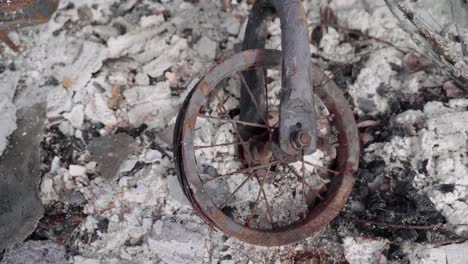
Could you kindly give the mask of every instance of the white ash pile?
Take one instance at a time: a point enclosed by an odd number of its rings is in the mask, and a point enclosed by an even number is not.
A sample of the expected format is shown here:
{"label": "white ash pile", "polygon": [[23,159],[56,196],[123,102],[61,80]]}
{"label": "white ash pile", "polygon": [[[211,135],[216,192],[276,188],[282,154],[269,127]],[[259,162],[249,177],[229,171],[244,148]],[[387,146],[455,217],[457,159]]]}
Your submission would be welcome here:
{"label": "white ash pile", "polygon": [[[174,173],[172,155],[168,146],[170,128],[189,82],[210,68],[214,60],[232,53],[241,29],[241,17],[223,12],[221,6],[208,3],[191,4],[182,0],[163,4],[150,1],[122,3],[115,1],[94,1],[81,3],[62,1],[58,12],[41,36],[29,40],[37,46],[45,45],[41,52],[31,47],[31,53],[49,54],[39,67],[52,76],[47,95],[47,134],[43,143],[45,172],[41,185],[41,197],[47,211],[34,236],[55,240],[71,247],[71,261],[78,263],[100,262],[103,258],[113,263],[132,261],[139,263],[162,261],[169,263],[192,263],[211,256],[204,242],[208,227],[193,213],[181,191]],[[72,227],[61,231],[57,220],[63,218],[64,223]],[[244,4],[240,12],[245,12],[248,5]],[[213,240],[221,240],[218,232]]]}
{"label": "white ash pile", "polygon": [[[104,255],[108,261],[120,262],[132,260],[140,263],[161,260],[168,262],[198,262],[203,256],[203,234],[207,228],[193,215],[180,190],[173,172],[172,154],[168,154],[166,144],[157,139],[159,135],[151,131],[165,129],[175,117],[182,98],[179,94],[183,93],[191,78],[208,69],[218,52],[218,44],[225,37],[220,28],[206,35],[206,29],[192,26],[199,24],[205,25],[208,19],[221,21],[219,6],[200,5],[196,6],[184,1],[175,1],[165,5],[149,1],[124,3],[104,1],[96,1],[95,7],[90,3],[63,3],[55,19],[72,25],[85,40],[78,39],[65,32],[59,35],[63,46],[61,59],[63,67],[58,66],[56,78],[60,83],[48,94],[49,135],[44,143],[50,154],[51,165],[41,184],[43,202],[52,206],[57,202],[81,206],[84,214],[88,215],[79,228],[74,231],[75,240],[69,242],[78,256],[71,259],[78,263],[101,259]],[[192,10],[205,8],[205,14],[200,17]]]}
{"label": "white ash pile", "polygon": [[[408,136],[394,136],[389,142],[373,144],[366,149],[367,154],[365,159],[371,161],[378,156],[383,158],[388,167],[402,167],[409,163],[415,172],[413,184],[421,193],[427,194],[430,199],[451,224],[468,224],[468,204],[466,200],[466,195],[468,183],[466,176],[468,172],[468,158],[466,152],[467,147],[468,119],[468,99],[453,99],[445,103],[433,101],[425,104],[422,111],[409,110],[395,116],[395,123],[407,131]],[[456,232],[460,234],[466,234],[466,228],[459,228]]]}
{"label": "white ash pile", "polygon": [[[41,197],[47,213],[30,239],[48,239],[67,246],[68,261],[75,263],[218,263],[250,263],[312,260],[324,255],[337,262],[346,260],[351,263],[378,260],[381,253],[390,261],[400,261],[403,255],[411,252],[386,244],[389,239],[414,242],[420,234],[369,231],[339,220],[317,237],[290,246],[270,249],[252,246],[212,231],[193,211],[181,190],[175,174],[171,149],[171,126],[192,79],[201,76],[218,60],[238,51],[250,5],[245,1],[232,1],[233,7],[230,13],[224,12],[219,1],[139,1],[97,0],[75,1],[62,1],[58,12],[47,25],[10,34],[14,40],[22,43],[24,53],[17,55],[5,50],[3,65],[14,65],[18,70],[7,69],[0,76],[9,86],[6,106],[11,110],[14,92],[29,95],[15,99],[16,107],[29,105],[43,97],[47,99],[47,133],[42,144],[44,173],[41,185]],[[451,223],[466,222],[466,152],[466,100],[447,100],[446,91],[456,95],[459,88],[444,86],[447,77],[427,65],[406,34],[400,29],[383,1],[363,1],[333,0],[330,4],[338,19],[312,41],[313,60],[335,74],[335,80],[349,95],[360,121],[390,121],[383,131],[374,126],[377,122],[366,122],[362,129],[365,155],[363,169],[372,174],[364,184],[372,197],[369,201],[371,217],[386,209],[386,200],[376,193],[384,194],[392,188],[390,179],[397,178],[407,184],[399,191],[407,192],[411,201],[420,201],[427,210],[412,217],[405,216],[387,219],[413,222],[420,216],[428,223],[446,220]],[[304,1],[312,31],[319,31],[321,1]],[[0,116],[0,143],[14,128],[14,114]],[[271,36],[267,47],[280,48],[280,28],[277,19],[269,28]],[[366,205],[359,199],[351,199],[354,212],[366,212]],[[328,253],[321,255],[314,251],[315,247],[325,248]],[[369,234],[369,240],[358,238],[361,233]],[[404,258],[417,263],[412,254]],[[17,250],[4,255],[9,259]],[[351,60],[353,65],[340,66]],[[362,256],[350,253],[356,249]],[[456,234],[465,234],[461,228]]]}
{"label": "white ash pile", "polygon": [[[466,99],[449,99],[463,96],[462,87],[454,85],[449,75],[441,72],[431,63],[425,51],[415,46],[404,32],[396,26],[394,19],[383,1],[332,1],[331,5],[338,19],[338,23],[341,33],[338,38],[333,30],[323,34],[322,40],[329,43],[325,46],[335,45],[341,58],[347,61],[349,52],[358,56],[353,62],[353,67],[336,76],[335,80],[340,85],[342,79],[354,104],[360,129],[364,155],[354,191],[345,211],[369,220],[406,225],[429,225],[442,223],[455,224],[466,224],[466,173],[468,161],[466,157]],[[418,258],[402,244],[415,245],[431,252],[431,243],[437,244],[439,240],[457,241],[466,235],[466,227],[452,228],[446,233],[419,231],[412,229],[398,229],[345,222],[339,228],[340,235],[345,237],[344,250],[346,260],[351,263],[372,263],[401,262],[420,263],[422,254],[418,252]],[[323,48],[322,58],[339,60]],[[429,245],[417,244],[418,239],[427,240]],[[324,20],[333,23],[333,15]],[[345,37],[352,38],[348,43]],[[374,45],[368,46],[370,40]]]}

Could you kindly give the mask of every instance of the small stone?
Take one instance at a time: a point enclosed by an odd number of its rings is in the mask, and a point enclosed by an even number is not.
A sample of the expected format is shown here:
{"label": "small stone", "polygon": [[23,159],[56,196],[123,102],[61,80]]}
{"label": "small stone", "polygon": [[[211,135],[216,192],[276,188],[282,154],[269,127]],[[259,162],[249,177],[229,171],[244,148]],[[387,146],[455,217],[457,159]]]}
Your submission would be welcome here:
{"label": "small stone", "polygon": [[146,153],[144,159],[145,162],[148,163],[152,163],[156,161],[161,160],[162,156],[161,152],[160,152],[157,150],[149,149]]}
{"label": "small stone", "polygon": [[234,17],[230,16],[228,16],[225,20],[222,26],[227,32],[228,33],[231,35],[237,36],[239,33],[241,25],[239,21]]}
{"label": "small stone", "polygon": [[92,174],[96,173],[97,163],[93,161],[94,162],[90,162],[85,165],[86,169],[86,172]]}
{"label": "small stone", "polygon": [[132,260],[132,256],[126,252],[124,248],[121,248],[121,253],[120,255],[121,259],[127,260],[128,261]]}
{"label": "small stone", "polygon": [[448,97],[459,97],[463,95],[465,93],[461,89],[457,87],[453,81],[448,81],[444,83],[443,88],[445,91]]}
{"label": "small stone", "polygon": [[86,163],[88,163],[92,161],[92,157],[89,152],[86,152],[81,155],[80,156],[78,160],[81,164],[81,162]]}
{"label": "small stone", "polygon": [[152,229],[153,231],[153,235],[157,237],[158,236],[162,233],[163,223],[161,220],[157,220],[153,225]]}
{"label": "small stone", "polygon": [[96,218],[92,216],[88,216],[84,222],[84,223],[83,227],[88,231],[92,232],[97,229],[97,226],[99,222]]}
{"label": "small stone", "polygon": [[123,173],[127,173],[131,171],[132,171],[136,164],[137,164],[138,160],[126,160],[122,165],[120,168],[120,172]]}
{"label": "small stone", "polygon": [[166,72],[165,75],[166,78],[169,84],[169,87],[173,88],[177,87],[178,82],[177,79],[177,75],[174,73],[170,72]]}
{"label": "small stone", "polygon": [[105,25],[96,25],[92,27],[93,32],[97,35],[102,39],[106,41],[113,37],[117,37],[119,34],[119,32],[117,28],[111,26]]}
{"label": "small stone", "polygon": [[79,139],[82,139],[83,138],[83,134],[81,130],[76,130],[75,133],[75,137]]}
{"label": "small stone", "polygon": [[105,136],[109,135],[109,131],[103,128],[104,129],[100,129],[99,132],[99,133],[101,136]]}
{"label": "small stone", "polygon": [[85,111],[85,115],[90,119],[93,121],[100,122],[107,126],[113,127],[117,124],[117,120],[115,116],[113,111],[108,108],[107,103],[102,94],[96,94],[93,101],[88,104],[87,105]]}
{"label": "small stone", "polygon": [[47,118],[50,120],[61,118],[62,113],[71,111],[72,107],[72,93],[62,88],[56,87],[49,92],[47,96]]}
{"label": "small stone", "polygon": [[81,205],[85,203],[86,201],[86,200],[82,193],[76,192],[67,192],[60,195],[60,201],[61,201],[68,204],[77,205]]}
{"label": "small stone", "polygon": [[135,83],[138,85],[149,85],[150,80],[148,75],[143,73],[137,73],[137,75],[135,77]]}
{"label": "small stone", "polygon": [[61,167],[60,166],[60,158],[58,156],[54,156],[54,159],[53,157],[50,167],[50,171],[48,172],[53,173],[57,173]]}
{"label": "small stone", "polygon": [[69,169],[70,176],[74,177],[85,176],[87,171],[86,167],[79,165],[71,165],[70,164]]}
{"label": "small stone", "polygon": [[154,77],[155,78],[162,76],[162,74],[172,66],[173,62],[173,60],[168,55],[164,54],[154,60],[150,62],[143,67],[143,71],[150,76]]}
{"label": "small stone", "polygon": [[201,55],[199,56],[205,57],[210,60],[212,60],[215,58],[216,54],[217,43],[209,38],[205,36],[203,36],[198,42],[195,47],[196,51]]}
{"label": "small stone", "polygon": [[54,182],[52,178],[48,177],[44,177],[42,180],[40,187],[41,193],[41,199],[43,203],[44,203],[56,200],[58,199],[58,195],[54,187]]}
{"label": "small stone", "polygon": [[81,129],[84,121],[84,106],[82,105],[75,105],[72,110],[71,112],[63,114],[64,118],[68,120],[74,128]]}
{"label": "small stone", "polygon": [[157,26],[165,22],[164,17],[162,14],[158,14],[160,15],[156,15],[146,16],[142,17],[140,21],[140,26],[144,28],[144,27]]}
{"label": "small stone", "polygon": [[58,129],[66,136],[73,136],[74,134],[74,130],[71,124],[67,121],[64,121],[59,124]]}

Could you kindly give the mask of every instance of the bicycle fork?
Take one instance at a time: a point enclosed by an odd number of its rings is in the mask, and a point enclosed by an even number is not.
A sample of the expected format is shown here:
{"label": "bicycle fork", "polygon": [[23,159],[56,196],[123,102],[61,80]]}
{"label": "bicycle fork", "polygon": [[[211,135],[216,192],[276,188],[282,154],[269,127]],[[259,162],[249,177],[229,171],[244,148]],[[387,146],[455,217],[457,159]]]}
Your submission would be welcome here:
{"label": "bicycle fork", "polygon": [[[252,8],[246,30],[243,46],[243,50],[264,48],[267,37],[267,22],[277,13],[280,19],[281,25],[282,65],[282,84],[280,98],[278,136],[277,140],[282,151],[289,155],[297,153],[301,150],[307,155],[315,152],[317,145],[317,136],[316,117],[313,94],[313,77],[311,73],[311,57],[309,45],[309,32],[304,9],[300,0],[257,0]],[[268,100],[266,90],[265,70],[259,69],[243,74],[246,81],[241,87],[241,105],[240,120],[248,122],[262,122],[262,113],[258,113],[258,106],[264,114],[268,110],[264,99]],[[241,133],[244,138],[250,137],[255,132],[244,128]]]}

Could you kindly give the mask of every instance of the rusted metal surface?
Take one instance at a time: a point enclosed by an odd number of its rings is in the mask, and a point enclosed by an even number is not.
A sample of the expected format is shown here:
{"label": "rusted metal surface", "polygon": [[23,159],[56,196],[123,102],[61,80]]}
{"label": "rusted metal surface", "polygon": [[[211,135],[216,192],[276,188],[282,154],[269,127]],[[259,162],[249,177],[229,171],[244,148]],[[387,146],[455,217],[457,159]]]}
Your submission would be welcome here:
{"label": "rusted metal surface", "polygon": [[14,50],[17,50],[17,46],[8,38],[7,32],[13,30],[24,27],[37,25],[47,23],[53,14],[58,9],[59,0],[0,0],[0,40],[4,41],[8,46]]}
{"label": "rusted metal surface", "polygon": [[38,0],[12,0],[0,0],[0,12],[10,12],[15,11],[26,8],[38,2]]}
{"label": "rusted metal surface", "polygon": [[[256,67],[269,68],[281,65],[282,61],[281,51],[257,49],[242,52],[231,57],[213,68],[188,95],[179,114],[174,131],[174,154],[177,174],[183,190],[196,212],[208,223],[220,230],[241,240],[254,244],[268,246],[276,246],[292,243],[314,235],[331,221],[339,213],[350,194],[354,183],[353,175],[357,169],[359,158],[359,139],[353,115],[349,105],[338,87],[331,81],[323,81],[328,77],[316,66],[309,67],[308,71],[316,77],[315,84],[325,83],[325,85],[315,87],[315,92],[333,117],[333,125],[337,131],[338,145],[336,159],[336,171],[332,171],[334,175],[322,200],[315,205],[302,219],[288,225],[270,229],[254,228],[250,226],[250,220],[245,223],[238,222],[224,212],[221,207],[215,203],[210,193],[205,187],[201,177],[195,152],[196,147],[194,141],[197,118],[202,110],[208,95],[215,93],[217,85],[227,78],[235,76],[240,72]],[[279,147],[280,141],[270,139],[267,145],[250,145],[249,149],[253,148],[258,152],[256,158],[260,165],[255,165],[260,176],[267,178],[272,165],[278,162],[270,160],[272,156],[280,159],[275,152],[282,151]],[[296,138],[301,144],[309,142],[310,138],[303,133],[299,133]],[[292,162],[297,161],[297,157],[293,155],[284,162]],[[306,93],[313,94],[313,85],[307,88]],[[249,171],[248,167],[242,171]],[[288,156],[283,150],[283,155]],[[276,146],[276,150],[270,151]]]}
{"label": "rusted metal surface", "polygon": [[[244,50],[258,48],[264,48],[267,35],[267,22],[276,12],[280,18],[282,31],[282,64],[283,68],[279,132],[281,149],[290,155],[297,152],[291,141],[291,135],[298,133],[309,133],[311,140],[305,149],[307,153],[312,153],[316,150],[317,142],[317,134],[315,108],[312,94],[307,92],[312,85],[313,76],[310,75],[309,68],[311,67],[307,19],[301,1],[297,0],[257,0],[252,8],[246,30],[243,46]],[[264,69],[247,72],[245,77],[260,107],[264,108],[265,88]],[[256,122],[261,121],[251,100],[244,87],[241,91],[242,100],[241,120]],[[245,137],[257,131],[241,131]]]}

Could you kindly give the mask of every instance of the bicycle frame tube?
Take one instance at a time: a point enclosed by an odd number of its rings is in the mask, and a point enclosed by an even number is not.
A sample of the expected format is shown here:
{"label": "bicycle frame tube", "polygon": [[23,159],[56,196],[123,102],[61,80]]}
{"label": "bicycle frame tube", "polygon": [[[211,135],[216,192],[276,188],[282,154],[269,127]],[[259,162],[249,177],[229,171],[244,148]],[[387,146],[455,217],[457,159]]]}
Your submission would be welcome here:
{"label": "bicycle frame tube", "polygon": [[[312,77],[310,72],[311,62],[309,44],[309,32],[305,12],[300,0],[257,0],[252,8],[246,30],[243,49],[264,48],[267,35],[267,20],[273,16],[275,9],[281,21],[282,64],[282,81],[279,129],[279,141],[281,149],[288,154],[293,154],[297,152],[297,148],[293,143],[293,137],[300,132],[309,134],[311,141],[303,148],[307,154],[315,151],[317,140],[315,107],[312,92],[313,87]],[[247,73],[245,77],[248,85],[260,106],[264,114],[266,110],[265,99],[265,70],[258,70]],[[241,120],[252,122],[260,122],[261,118],[247,91],[247,87],[243,86],[241,92]]]}

